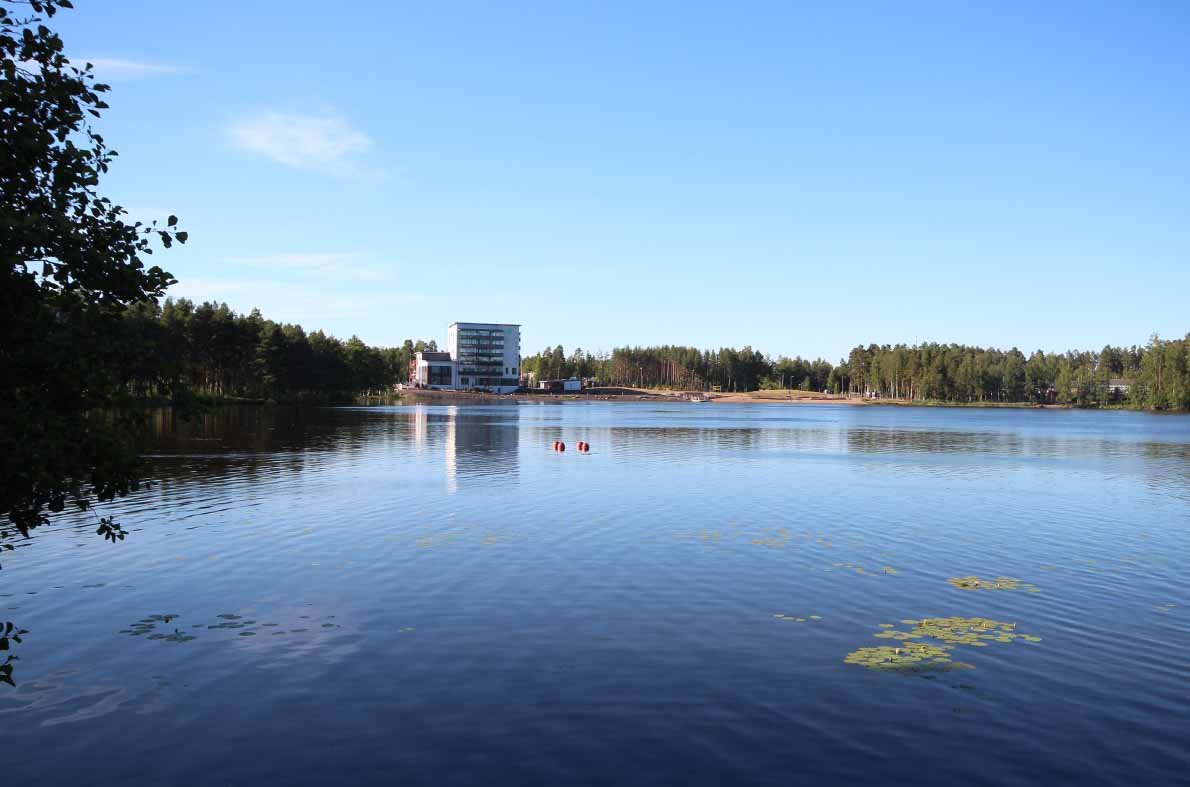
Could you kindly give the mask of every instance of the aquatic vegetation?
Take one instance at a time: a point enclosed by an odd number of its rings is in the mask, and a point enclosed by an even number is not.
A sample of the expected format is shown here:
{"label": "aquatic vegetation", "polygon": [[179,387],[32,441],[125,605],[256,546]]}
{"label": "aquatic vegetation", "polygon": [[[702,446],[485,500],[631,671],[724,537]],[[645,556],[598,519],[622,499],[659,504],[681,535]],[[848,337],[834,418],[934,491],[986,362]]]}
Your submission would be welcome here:
{"label": "aquatic vegetation", "polygon": [[860,648],[850,653],[844,658],[844,662],[880,670],[907,670],[916,671],[942,669],[965,669],[974,667],[963,662],[953,662],[950,657],[951,646],[938,646],[916,643],[902,647],[884,646]]}
{"label": "aquatic vegetation", "polygon": [[[177,614],[154,614],[129,625],[129,628],[120,631],[119,633],[126,633],[132,636],[141,636],[155,631],[158,623],[169,623],[180,616]],[[163,639],[165,635],[158,634],[147,638],[154,639]]]}
{"label": "aquatic vegetation", "polygon": [[160,639],[171,642],[179,642],[179,643],[191,641],[196,639],[196,636],[185,634],[176,629],[170,634],[155,634],[148,637],[151,639]]}
{"label": "aquatic vegetation", "polygon": [[951,644],[980,646],[980,639],[994,639],[1007,642],[1026,636],[1016,632],[1016,624],[978,617],[967,618],[959,617],[928,618],[915,621],[915,626],[909,635],[914,639],[926,637],[936,639]]}
{"label": "aquatic vegetation", "polygon": [[[236,634],[241,637],[253,637],[259,634],[253,627],[257,625],[275,630],[268,632],[274,636],[306,632],[306,628],[298,628],[287,631],[278,628],[281,624],[274,622],[259,623],[254,619],[245,619],[243,616],[231,613],[222,613],[215,616],[218,622],[212,623],[197,623],[190,625],[192,629],[209,631],[224,630],[237,630]],[[142,619],[118,632],[145,639],[181,643],[197,640],[197,635],[183,632],[176,628],[172,632],[156,630],[159,624],[167,624],[180,616],[176,614],[155,614]],[[323,623],[321,628],[337,628],[339,624],[331,623]],[[306,619],[310,616],[300,616]]]}
{"label": "aquatic vegetation", "polygon": [[976,576],[968,576],[964,577],[953,577],[946,580],[953,586],[962,590],[1016,590],[1023,589],[1027,592],[1040,592],[1038,588],[1034,585],[1015,578],[1002,576],[993,579],[982,579]]}
{"label": "aquatic vegetation", "polygon": [[177,614],[155,614],[149,616],[141,621],[142,623],[157,622],[161,622],[168,623],[180,616]]}
{"label": "aquatic vegetation", "polygon": [[[177,614],[153,614],[132,624],[126,629],[119,631],[132,636],[143,636],[147,639],[181,643],[191,641],[198,637],[185,633],[176,628],[171,632],[160,632],[156,630],[158,624],[167,624],[181,616]],[[196,624],[191,628],[199,628],[202,624]]]}
{"label": "aquatic vegetation", "polygon": [[[1009,643],[1017,639],[1029,642],[1040,642],[1042,638],[1016,632],[1016,624],[979,617],[945,617],[901,620],[908,630],[899,630],[893,624],[883,623],[878,625],[882,630],[874,634],[876,638],[896,640],[903,644],[860,648],[844,656],[845,663],[886,670],[908,669],[912,670],[974,668],[971,664],[952,661],[951,652],[957,647],[987,647],[990,641]],[[935,640],[945,644],[937,645],[918,641],[925,639]]]}
{"label": "aquatic vegetation", "polygon": [[783,548],[789,545],[792,539],[793,535],[787,528],[782,527],[780,528],[763,528],[758,535],[750,540],[750,544],[766,546],[772,548]]}
{"label": "aquatic vegetation", "polygon": [[820,620],[823,618],[817,614],[813,614],[808,618],[799,618],[790,614],[786,614],[783,612],[777,612],[773,617],[779,620],[783,620],[788,623],[806,623],[807,619]]}
{"label": "aquatic vegetation", "polygon": [[1169,613],[1172,609],[1176,607],[1177,605],[1173,603],[1167,603],[1160,605],[1156,606],[1157,611],[1163,613]]}

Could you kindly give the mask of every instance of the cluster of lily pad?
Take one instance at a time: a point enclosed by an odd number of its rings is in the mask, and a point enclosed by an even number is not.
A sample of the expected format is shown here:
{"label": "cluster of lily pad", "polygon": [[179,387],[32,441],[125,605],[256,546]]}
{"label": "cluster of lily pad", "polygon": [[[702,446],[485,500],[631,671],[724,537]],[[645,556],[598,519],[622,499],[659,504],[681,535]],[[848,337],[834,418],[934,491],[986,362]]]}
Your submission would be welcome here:
{"label": "cluster of lily pad", "polygon": [[899,647],[889,646],[863,647],[849,653],[844,659],[845,663],[858,665],[877,670],[902,670],[919,671],[931,669],[972,669],[972,665],[962,662],[953,662],[950,655],[951,646],[937,646],[920,643],[912,643]]}
{"label": "cluster of lily pad", "polygon": [[[245,619],[239,615],[231,613],[224,613],[216,616],[220,622],[209,624],[197,623],[190,626],[191,629],[215,630],[220,629],[238,630],[238,637],[257,637],[258,631],[253,627],[258,626],[268,629],[273,636],[282,636],[286,634],[299,634],[309,631],[305,626],[286,630],[278,627],[282,624],[274,622],[259,623],[253,619]],[[185,633],[176,627],[170,632],[157,631],[158,624],[168,624],[180,616],[176,614],[155,614],[142,619],[118,633],[134,636],[143,636],[147,639],[174,642],[187,642],[195,640],[196,636]],[[321,624],[321,628],[335,628],[339,625],[328,621]],[[301,614],[300,619],[309,620],[310,616]],[[414,631],[411,626],[401,632]]]}
{"label": "cluster of lily pad", "polygon": [[821,620],[821,615],[810,615],[808,617],[800,617],[784,614],[786,613],[776,613],[772,616],[776,619],[788,622],[804,623],[808,620]]}
{"label": "cluster of lily pad", "polygon": [[132,636],[144,636],[148,639],[175,642],[185,642],[194,640],[196,637],[186,634],[175,628],[173,632],[166,633],[155,631],[159,623],[167,624],[180,616],[176,614],[153,614],[132,624],[128,628],[119,633],[126,633]]}
{"label": "cluster of lily pad", "polygon": [[[861,575],[874,574],[875,571],[869,572],[863,565],[847,562],[836,562],[832,564],[832,568],[837,568],[849,570]],[[888,565],[881,567],[880,571],[885,574],[894,575],[898,573],[898,570]]]}
{"label": "cluster of lily pad", "polygon": [[[1009,643],[1018,639],[1030,642],[1040,642],[1040,637],[1016,632],[1016,624],[978,617],[945,617],[901,620],[908,629],[900,630],[890,623],[879,624],[882,631],[873,635],[878,638],[898,640],[902,645],[859,648],[845,656],[844,662],[874,669],[897,670],[952,669],[973,668],[969,664],[953,661],[951,653],[957,646],[986,647],[990,641]],[[940,645],[918,641],[925,638],[945,643]]]}
{"label": "cluster of lily pad", "polygon": [[1023,589],[1027,592],[1037,593],[1041,591],[1035,585],[1012,577],[1001,576],[994,579],[982,579],[978,576],[951,577],[947,581],[953,586],[962,590],[1016,590]]}

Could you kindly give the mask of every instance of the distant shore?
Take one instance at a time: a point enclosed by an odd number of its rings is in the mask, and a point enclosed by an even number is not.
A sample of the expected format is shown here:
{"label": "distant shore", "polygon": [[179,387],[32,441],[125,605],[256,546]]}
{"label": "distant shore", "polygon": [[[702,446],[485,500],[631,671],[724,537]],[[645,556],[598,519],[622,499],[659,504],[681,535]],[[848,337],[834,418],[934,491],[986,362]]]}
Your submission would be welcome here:
{"label": "distant shore", "polygon": [[571,401],[650,402],[680,402],[698,398],[709,404],[743,404],[748,403],[798,405],[823,404],[858,406],[947,407],[1014,409],[1076,409],[1072,405],[1056,404],[977,402],[914,401],[886,398],[867,398],[793,390],[765,390],[749,392],[691,392],[623,387],[586,388],[581,392],[553,394],[532,392],[499,395],[486,393],[439,390],[403,391],[400,398],[420,400],[486,403],[558,403]]}

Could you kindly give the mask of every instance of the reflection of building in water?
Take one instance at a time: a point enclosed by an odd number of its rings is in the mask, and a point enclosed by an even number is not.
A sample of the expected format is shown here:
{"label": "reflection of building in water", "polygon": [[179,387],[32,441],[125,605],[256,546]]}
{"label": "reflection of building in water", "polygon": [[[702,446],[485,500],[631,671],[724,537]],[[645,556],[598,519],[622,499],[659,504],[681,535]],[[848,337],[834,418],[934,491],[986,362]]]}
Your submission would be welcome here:
{"label": "reflection of building in water", "polygon": [[430,420],[427,408],[422,406],[418,406],[411,413],[413,446],[418,453],[424,452],[429,444],[429,426]]}
{"label": "reflection of building in water", "polygon": [[500,407],[506,412],[470,412],[453,408],[445,425],[444,457],[448,489],[453,492],[467,480],[483,481],[486,485],[495,482],[511,482],[516,480],[519,468],[519,407]]}
{"label": "reflection of building in water", "polygon": [[441,447],[448,489],[452,492],[457,490],[460,483],[468,479],[481,479],[487,482],[516,480],[519,463],[519,407],[503,406],[475,411],[457,407],[418,406],[407,411],[410,441],[415,452],[434,456]]}

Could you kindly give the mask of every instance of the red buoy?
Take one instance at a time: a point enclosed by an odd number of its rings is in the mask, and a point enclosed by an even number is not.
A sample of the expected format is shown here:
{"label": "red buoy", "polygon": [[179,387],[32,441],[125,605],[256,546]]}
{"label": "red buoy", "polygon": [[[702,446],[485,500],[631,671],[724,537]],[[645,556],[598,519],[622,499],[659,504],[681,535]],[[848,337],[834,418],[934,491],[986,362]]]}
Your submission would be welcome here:
{"label": "red buoy", "polygon": [[559,441],[557,444],[557,450],[559,451],[563,451],[563,453],[566,449],[566,446],[564,442]]}
{"label": "red buoy", "polygon": [[578,450],[584,453],[588,452],[590,448],[589,444],[583,441],[579,441],[577,445]]}

